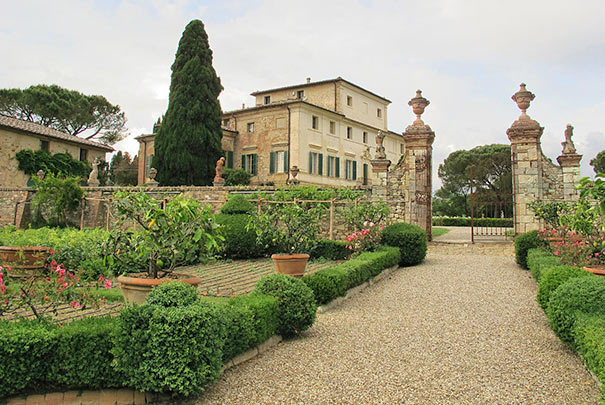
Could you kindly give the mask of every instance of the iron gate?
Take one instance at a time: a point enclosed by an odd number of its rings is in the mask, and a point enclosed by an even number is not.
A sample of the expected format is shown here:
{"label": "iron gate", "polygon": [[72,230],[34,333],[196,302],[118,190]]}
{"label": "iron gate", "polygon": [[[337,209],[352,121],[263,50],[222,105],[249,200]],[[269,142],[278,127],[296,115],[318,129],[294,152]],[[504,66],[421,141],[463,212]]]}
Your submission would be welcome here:
{"label": "iron gate", "polygon": [[473,167],[470,167],[470,209],[471,231],[471,240],[474,244],[476,240],[489,241],[509,240],[514,235],[513,214],[513,202],[512,193],[492,192],[488,190],[482,189],[478,192],[473,177]]}

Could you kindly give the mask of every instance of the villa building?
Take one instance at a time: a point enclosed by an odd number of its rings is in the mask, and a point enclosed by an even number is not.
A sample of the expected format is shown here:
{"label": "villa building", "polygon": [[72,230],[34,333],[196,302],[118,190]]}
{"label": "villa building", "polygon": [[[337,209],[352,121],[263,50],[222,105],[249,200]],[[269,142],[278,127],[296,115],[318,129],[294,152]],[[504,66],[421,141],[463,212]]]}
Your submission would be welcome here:
{"label": "villa building", "polygon": [[[303,184],[328,185],[340,186],[347,185],[368,184],[372,174],[370,160],[374,158],[377,134],[381,130],[385,136],[383,144],[388,159],[397,163],[404,151],[403,135],[387,130],[387,109],[389,100],[339,77],[335,79],[313,82],[309,79],[302,84],[254,92],[255,106],[223,113],[223,130],[222,147],[225,153],[227,167],[242,168],[252,173],[251,184],[286,184],[291,177],[290,171],[295,167],[299,169],[298,180]],[[138,137],[140,144],[139,156],[146,156],[139,160],[139,184],[145,181],[153,152],[153,134]]]}

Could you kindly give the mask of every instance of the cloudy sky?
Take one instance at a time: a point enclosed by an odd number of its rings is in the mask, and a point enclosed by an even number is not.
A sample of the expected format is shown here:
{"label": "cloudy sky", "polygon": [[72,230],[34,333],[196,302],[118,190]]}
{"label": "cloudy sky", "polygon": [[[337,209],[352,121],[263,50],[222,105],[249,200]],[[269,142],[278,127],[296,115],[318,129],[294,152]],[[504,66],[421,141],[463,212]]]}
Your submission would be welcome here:
{"label": "cloudy sky", "polygon": [[167,110],[170,67],[183,29],[191,19],[201,19],[205,23],[214,55],[214,65],[225,89],[219,98],[224,111],[254,104],[249,92],[305,82],[306,76],[318,81],[340,76],[393,101],[388,110],[389,129],[400,133],[415,119],[407,103],[419,87],[431,102],[423,117],[436,133],[434,148],[435,181],[437,165],[452,151],[492,143],[509,143],[505,131],[520,114],[511,97],[523,80],[536,97],[527,113],[544,127],[543,150],[553,161],[560,153],[566,123],[575,126],[574,141],[583,158],[582,175],[592,175],[588,162],[605,147],[605,0],[579,0],[575,2],[559,0],[424,0],[420,1],[354,0],[219,0],[215,1],[161,0],[40,0],[2,1],[0,83],[1,88],[25,87],[39,83],[56,84],[88,94],[101,94],[126,112],[131,136],[116,147],[136,153],[137,143],[131,138],[150,131],[155,120]]}

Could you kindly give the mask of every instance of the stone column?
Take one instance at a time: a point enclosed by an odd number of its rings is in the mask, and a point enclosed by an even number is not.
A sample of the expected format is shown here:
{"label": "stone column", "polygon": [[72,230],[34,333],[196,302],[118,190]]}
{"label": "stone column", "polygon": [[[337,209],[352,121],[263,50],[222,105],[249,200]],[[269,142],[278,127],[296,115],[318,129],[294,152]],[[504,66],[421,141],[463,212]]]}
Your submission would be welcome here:
{"label": "stone column", "polygon": [[583,156],[576,153],[575,145],[572,140],[573,132],[573,126],[568,124],[565,131],[565,141],[561,143],[563,147],[562,154],[556,158],[562,169],[563,193],[563,200],[568,201],[573,201],[579,198],[575,185],[579,183],[580,177],[580,162]]}
{"label": "stone column", "polygon": [[543,178],[542,153],[540,145],[540,141],[544,128],[536,121],[530,118],[526,113],[531,101],[535,98],[534,94],[526,90],[526,83],[521,83],[520,90],[511,97],[522,111],[520,116],[506,132],[511,144],[512,181],[513,195],[513,210],[515,234],[522,233],[532,230],[539,229],[539,223],[534,214],[528,207],[529,202],[543,199]]}
{"label": "stone column", "polygon": [[387,194],[388,171],[391,161],[386,159],[385,149],[383,143],[385,135],[382,131],[379,131],[376,137],[376,141],[377,145],[375,159],[370,160],[374,177],[372,184],[372,194],[374,199],[386,200]]}
{"label": "stone column", "polygon": [[405,216],[407,222],[417,225],[426,230],[429,240],[432,240],[432,146],[435,135],[431,128],[422,121],[421,116],[425,109],[430,103],[422,94],[421,90],[417,90],[416,97],[412,98],[408,103],[412,108],[416,118],[412,125],[408,126],[403,134],[405,144],[404,167],[407,177],[407,191],[405,195]]}

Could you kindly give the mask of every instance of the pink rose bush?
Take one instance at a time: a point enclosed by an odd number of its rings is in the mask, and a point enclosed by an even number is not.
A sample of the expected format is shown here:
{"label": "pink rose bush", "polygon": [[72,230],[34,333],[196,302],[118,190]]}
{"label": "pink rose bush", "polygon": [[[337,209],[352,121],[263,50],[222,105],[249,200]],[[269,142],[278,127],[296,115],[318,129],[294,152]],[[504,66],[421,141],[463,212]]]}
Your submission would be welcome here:
{"label": "pink rose bush", "polygon": [[355,232],[347,237],[347,248],[355,255],[359,254],[365,251],[373,251],[379,246],[381,239],[384,225],[377,225],[372,222],[365,221],[363,224],[363,229]]}

